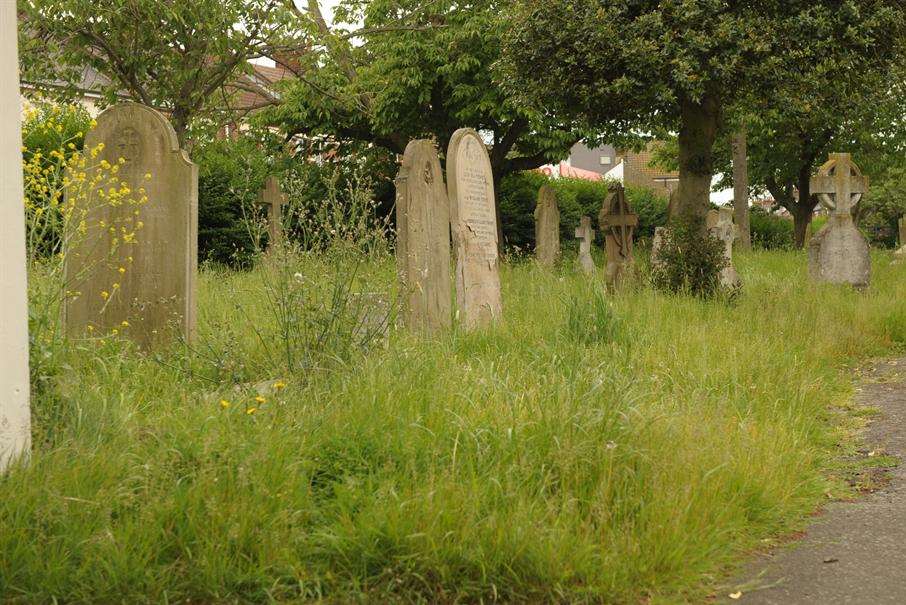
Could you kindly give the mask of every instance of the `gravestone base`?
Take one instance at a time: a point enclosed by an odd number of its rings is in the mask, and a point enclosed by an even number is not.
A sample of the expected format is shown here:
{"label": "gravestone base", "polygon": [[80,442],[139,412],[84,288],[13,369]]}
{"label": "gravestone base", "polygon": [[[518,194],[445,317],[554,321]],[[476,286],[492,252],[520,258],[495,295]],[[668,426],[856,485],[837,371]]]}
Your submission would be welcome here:
{"label": "gravestone base", "polygon": [[855,226],[851,216],[832,215],[827,225],[811,239],[808,250],[810,275],[815,281],[839,284],[848,284],[859,289],[869,287],[871,272],[871,266],[868,242]]}

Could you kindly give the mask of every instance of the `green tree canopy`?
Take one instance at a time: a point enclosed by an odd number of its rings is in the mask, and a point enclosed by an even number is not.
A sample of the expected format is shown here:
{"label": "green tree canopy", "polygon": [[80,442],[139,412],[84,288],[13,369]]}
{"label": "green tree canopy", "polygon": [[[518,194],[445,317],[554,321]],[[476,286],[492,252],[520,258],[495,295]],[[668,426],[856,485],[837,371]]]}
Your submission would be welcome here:
{"label": "green tree canopy", "polygon": [[595,125],[610,124],[651,131],[661,128],[678,131],[680,183],[673,202],[673,213],[701,217],[706,210],[714,167],[713,148],[726,110],[748,95],[766,99],[781,85],[806,79],[832,90],[841,73],[883,71],[895,56],[906,12],[900,0],[766,0],[757,3],[728,0],[552,0],[542,3],[531,0],[514,0],[504,51],[513,89],[522,91],[522,99],[532,107],[579,117]]}
{"label": "green tree canopy", "polygon": [[249,70],[248,59],[299,49],[299,41],[294,34],[292,15],[282,0],[19,0],[20,13],[24,16],[23,39],[23,62],[26,74],[35,73],[39,80],[52,76],[69,79],[81,73],[81,68],[91,66],[112,82],[104,91],[109,103],[122,95],[167,112],[182,141],[192,120],[214,106],[213,99],[242,72]]}
{"label": "green tree canopy", "polygon": [[[339,26],[326,23],[317,0],[309,0],[305,10],[298,11],[310,24],[319,43],[310,60],[320,68],[307,71],[285,94],[281,104],[270,112],[272,122],[291,134],[322,135],[339,140],[373,143],[400,155],[411,138],[434,138],[443,151],[454,131],[468,125],[486,134],[491,144],[491,159],[496,179],[515,171],[530,169],[564,157],[572,145],[587,134],[575,117],[563,120],[549,113],[523,107],[500,85],[501,77],[497,64],[505,21],[500,18],[502,3],[492,0],[479,0],[466,4],[449,0],[426,2],[422,0],[345,0],[336,12]],[[355,22],[355,28],[341,25]]]}

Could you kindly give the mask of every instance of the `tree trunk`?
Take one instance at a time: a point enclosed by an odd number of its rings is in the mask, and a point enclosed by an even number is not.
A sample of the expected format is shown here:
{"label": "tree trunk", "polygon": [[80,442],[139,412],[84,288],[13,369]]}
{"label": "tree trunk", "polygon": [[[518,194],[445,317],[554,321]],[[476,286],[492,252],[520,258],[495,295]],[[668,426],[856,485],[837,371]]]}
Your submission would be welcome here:
{"label": "tree trunk", "polygon": [[744,250],[751,250],[752,245],[749,215],[749,197],[748,190],[749,184],[747,154],[747,134],[746,129],[743,125],[733,138],[733,170],[734,192],[734,211],[735,221],[739,231],[738,246]]}
{"label": "tree trunk", "polygon": [[793,217],[794,221],[794,245],[796,249],[802,249],[805,245],[808,226],[811,222],[814,210],[815,204],[811,197],[810,184],[811,171],[809,166],[799,171],[798,186],[799,198],[794,207]]}
{"label": "tree trunk", "polygon": [[671,219],[682,218],[704,221],[708,210],[713,172],[713,146],[717,134],[720,106],[717,95],[708,93],[699,103],[686,99],[681,102],[681,123],[679,135],[679,183],[671,205]]}

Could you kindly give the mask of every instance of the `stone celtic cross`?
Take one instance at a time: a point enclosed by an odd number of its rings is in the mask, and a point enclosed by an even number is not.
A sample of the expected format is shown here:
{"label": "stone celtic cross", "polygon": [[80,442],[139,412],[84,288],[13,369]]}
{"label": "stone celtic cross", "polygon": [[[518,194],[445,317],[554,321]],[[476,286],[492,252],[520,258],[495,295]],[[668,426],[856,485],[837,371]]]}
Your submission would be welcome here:
{"label": "stone celtic cross", "polygon": [[602,207],[599,217],[599,225],[606,235],[609,245],[612,241],[615,246],[615,251],[622,260],[629,260],[632,256],[632,247],[634,231],[639,226],[639,218],[637,214],[633,213],[626,199],[625,190],[622,185],[615,185],[611,190]]}
{"label": "stone celtic cross", "polygon": [[836,153],[829,156],[829,161],[820,168],[817,176],[813,177],[811,181],[811,191],[819,196],[821,203],[836,215],[851,215],[852,209],[860,202],[862,197],[868,190],[869,180],[852,161],[851,154],[847,153]]}
{"label": "stone celtic cross", "polygon": [[283,234],[283,226],[282,222],[283,208],[285,201],[285,196],[280,186],[279,179],[275,176],[269,176],[266,181],[265,186],[259,196],[258,203],[260,205],[266,207],[268,216],[268,227],[269,241],[271,246],[281,241]]}

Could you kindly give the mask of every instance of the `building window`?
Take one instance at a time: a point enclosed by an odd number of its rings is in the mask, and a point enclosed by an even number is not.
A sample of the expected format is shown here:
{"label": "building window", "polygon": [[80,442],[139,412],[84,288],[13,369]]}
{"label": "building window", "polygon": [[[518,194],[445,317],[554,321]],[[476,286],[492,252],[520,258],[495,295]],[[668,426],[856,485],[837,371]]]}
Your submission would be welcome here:
{"label": "building window", "polygon": [[600,165],[608,165],[612,164],[612,157],[610,156],[600,156]]}

